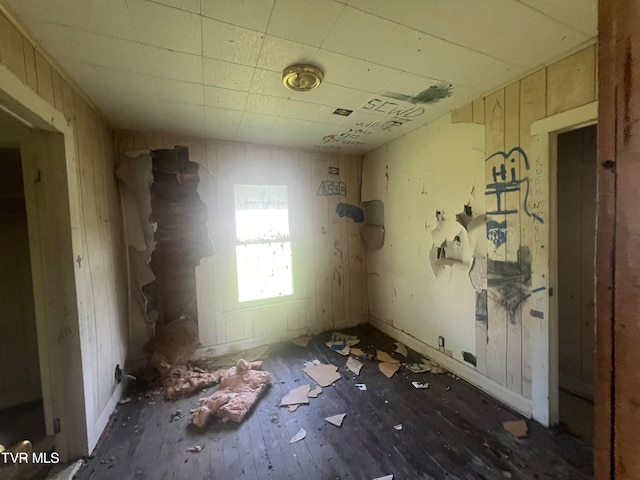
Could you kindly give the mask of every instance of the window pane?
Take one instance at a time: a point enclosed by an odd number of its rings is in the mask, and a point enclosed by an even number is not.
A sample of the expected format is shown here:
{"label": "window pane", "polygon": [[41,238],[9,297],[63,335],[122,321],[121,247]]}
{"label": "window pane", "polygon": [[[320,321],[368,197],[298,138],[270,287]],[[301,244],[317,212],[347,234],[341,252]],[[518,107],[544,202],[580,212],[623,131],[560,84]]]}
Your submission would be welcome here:
{"label": "window pane", "polygon": [[238,274],[238,293],[240,302],[283,296],[293,294],[292,267],[291,242],[277,242],[271,243],[236,245],[237,270]]}
{"label": "window pane", "polygon": [[286,185],[234,185],[236,228],[236,240],[242,242],[246,241],[284,239],[289,237],[288,193]]}

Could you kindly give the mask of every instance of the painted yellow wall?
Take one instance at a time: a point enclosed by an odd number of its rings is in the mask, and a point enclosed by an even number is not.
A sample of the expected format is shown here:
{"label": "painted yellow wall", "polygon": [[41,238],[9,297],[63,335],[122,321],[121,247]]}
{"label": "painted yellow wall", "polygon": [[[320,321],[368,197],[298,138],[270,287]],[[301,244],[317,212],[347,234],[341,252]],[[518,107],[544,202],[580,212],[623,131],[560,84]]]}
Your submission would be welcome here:
{"label": "painted yellow wall", "polygon": [[[70,245],[72,236],[74,250],[66,260],[75,270],[75,293],[77,297],[77,312],[57,312],[57,308],[65,299],[50,299],[49,314],[64,315],[49,326],[60,325],[60,331],[48,332],[48,338],[56,338],[55,348],[47,352],[52,372],[62,375],[62,366],[70,362],[80,371],[84,381],[84,405],[76,410],[76,416],[86,412],[86,430],[74,438],[69,437],[63,451],[71,456],[87,454],[95,445],[115,404],[117,392],[113,369],[117,363],[123,366],[127,353],[127,295],[122,222],[116,181],[114,175],[115,157],[112,131],[100,115],[48,60],[44,54],[0,12],[0,63],[19,81],[62,114],[71,126],[78,183],[68,186],[70,197],[79,199],[80,211],[67,211],[62,217],[70,220],[74,231],[56,230],[56,238],[34,240],[51,241],[52,245]],[[61,190],[54,171],[47,172],[54,158],[44,158],[40,156],[24,168],[34,186],[31,192],[34,210],[44,217],[32,221],[44,224],[48,221],[46,206],[65,202],[66,182]],[[52,393],[59,402],[67,402],[69,406],[83,396],[77,392],[67,392],[70,398],[59,398],[57,391]],[[81,365],[72,356],[70,346],[83,345]],[[45,271],[61,259],[52,256],[67,254],[66,250],[52,252],[51,265],[44,264]],[[39,146],[25,144],[20,147],[35,152]],[[66,407],[59,404],[59,410],[52,413],[58,417]],[[54,189],[58,189],[56,202],[50,201]],[[34,184],[31,175],[37,176],[42,173],[38,182]],[[52,377],[53,388],[62,383]],[[75,203],[66,198],[67,209]],[[61,422],[64,430],[66,419],[62,417]],[[66,375],[75,374],[69,370]]]}
{"label": "painted yellow wall", "polygon": [[[120,154],[141,149],[172,148],[176,145],[188,146],[190,159],[201,166],[199,192],[208,209],[210,237],[216,253],[203,259],[196,271],[198,317],[203,354],[213,355],[287,339],[306,332],[316,332],[355,325],[367,321],[368,307],[365,266],[366,253],[360,238],[360,224],[335,212],[339,202],[360,206],[361,157],[303,151],[267,146],[129,132],[117,132],[117,149]],[[245,180],[256,181],[256,174],[259,181],[286,181],[291,186],[294,239],[294,261],[300,267],[295,299],[246,308],[233,302],[233,289],[226,288],[233,277],[233,257],[228,231],[233,228],[232,186]],[[140,347],[150,338],[151,328],[146,324],[137,302],[131,302],[131,350],[133,359],[140,358]],[[322,182],[344,183],[343,195],[318,195]],[[339,175],[328,174],[329,166],[339,168]],[[340,191],[338,187],[324,191]]]}
{"label": "painted yellow wall", "polygon": [[[522,411],[531,413],[532,381],[532,332],[540,315],[549,316],[549,267],[548,263],[550,210],[549,165],[533,158],[530,128],[533,122],[596,101],[596,49],[592,45],[479,99],[442,118],[364,156],[362,201],[377,198],[385,202],[386,236],[384,249],[368,253],[370,312],[374,323],[393,335],[407,335],[443,361],[453,370]],[[488,322],[475,320],[475,293],[468,275],[471,266],[468,262],[455,263],[436,276],[427,257],[432,244],[436,210],[443,212],[449,223],[467,202],[472,206],[474,216],[487,213],[488,230],[485,224],[474,234],[483,252],[474,248],[476,259],[494,272],[507,265],[519,269],[518,250],[531,252],[531,282],[516,281],[519,297],[510,297],[511,306],[506,306],[498,275],[484,273],[484,289],[488,290]],[[511,166],[519,190],[502,196],[500,208],[491,184],[511,180]],[[475,354],[477,366],[463,362],[462,351]],[[438,356],[438,336],[445,336],[445,356]],[[493,173],[501,170],[504,164],[507,179]],[[460,229],[451,223],[444,231],[453,232]],[[456,361],[449,362],[447,349]]]}

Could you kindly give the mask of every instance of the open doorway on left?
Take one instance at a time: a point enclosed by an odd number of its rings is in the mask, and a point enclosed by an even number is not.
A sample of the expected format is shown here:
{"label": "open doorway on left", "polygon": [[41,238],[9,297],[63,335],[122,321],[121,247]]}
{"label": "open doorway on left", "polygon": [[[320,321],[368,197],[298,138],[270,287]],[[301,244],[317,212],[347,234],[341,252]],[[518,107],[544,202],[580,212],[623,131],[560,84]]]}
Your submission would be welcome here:
{"label": "open doorway on left", "polygon": [[[29,235],[23,176],[22,160],[19,145],[29,130],[4,112],[0,112],[0,366],[0,446],[9,451],[28,451],[35,448],[46,452],[53,446],[53,437],[47,437],[43,396],[33,284]],[[0,478],[5,474],[12,474],[19,467],[21,474],[27,474],[21,466],[7,467],[0,461]],[[29,470],[28,475],[36,474],[36,470]],[[30,442],[31,446],[25,446],[25,441]]]}

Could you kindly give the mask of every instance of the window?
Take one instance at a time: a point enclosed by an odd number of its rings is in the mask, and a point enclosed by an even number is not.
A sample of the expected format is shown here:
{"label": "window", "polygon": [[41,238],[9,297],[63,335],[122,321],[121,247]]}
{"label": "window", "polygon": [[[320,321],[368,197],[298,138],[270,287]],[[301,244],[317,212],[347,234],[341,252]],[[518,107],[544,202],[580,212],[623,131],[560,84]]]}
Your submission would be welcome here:
{"label": "window", "polygon": [[289,223],[289,194],[287,185],[234,185],[235,209],[235,246],[238,288],[238,302],[244,302],[293,295],[292,250]]}

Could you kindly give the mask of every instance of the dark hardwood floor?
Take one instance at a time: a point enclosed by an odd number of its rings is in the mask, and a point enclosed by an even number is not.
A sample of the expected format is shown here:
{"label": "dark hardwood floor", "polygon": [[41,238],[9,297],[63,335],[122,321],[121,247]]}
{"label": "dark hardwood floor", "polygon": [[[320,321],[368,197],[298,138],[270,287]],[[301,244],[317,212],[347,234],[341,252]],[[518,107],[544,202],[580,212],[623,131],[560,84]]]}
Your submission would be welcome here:
{"label": "dark hardwood floor", "polygon": [[[392,473],[394,480],[438,479],[565,479],[576,480],[593,478],[593,451],[588,444],[566,433],[555,433],[529,420],[528,438],[516,439],[502,427],[502,422],[521,418],[463,381],[448,375],[414,374],[403,368],[391,380],[384,377],[374,360],[362,360],[365,364],[358,378],[343,368],[346,359],[323,345],[330,336],[326,333],[315,337],[306,349],[287,343],[273,346],[263,368],[272,374],[273,383],[242,424],[212,422],[202,431],[191,425],[189,411],[196,406],[199,395],[173,402],[165,402],[160,395],[140,400],[136,393],[131,402],[120,407],[102,443],[79,474],[79,479],[131,479],[146,480],[175,479],[371,479]],[[304,361],[316,359],[338,365],[343,378],[293,413],[278,405],[281,398],[293,388],[306,383],[315,384],[302,370]],[[393,339],[367,325],[346,331],[360,336],[363,350],[373,353],[376,348],[392,352]],[[324,422],[325,417],[346,412],[342,428]],[[302,427],[307,432],[304,440],[290,445],[289,441]],[[429,382],[431,389],[415,389],[410,381]],[[187,448],[197,444],[204,447],[200,453],[188,453]],[[171,416],[179,408],[186,415],[172,422]],[[355,383],[366,383],[367,391],[358,390]],[[396,424],[402,424],[402,430],[393,429]]]}

